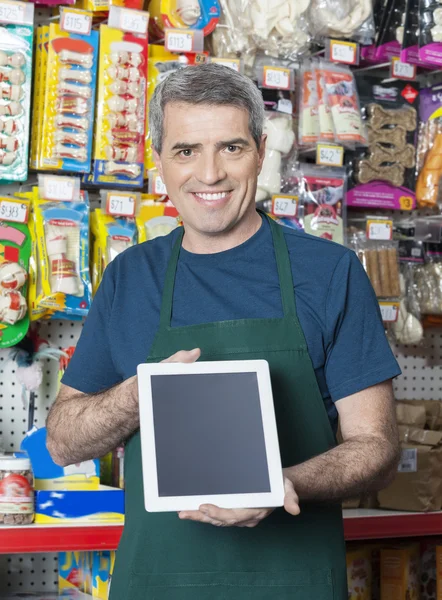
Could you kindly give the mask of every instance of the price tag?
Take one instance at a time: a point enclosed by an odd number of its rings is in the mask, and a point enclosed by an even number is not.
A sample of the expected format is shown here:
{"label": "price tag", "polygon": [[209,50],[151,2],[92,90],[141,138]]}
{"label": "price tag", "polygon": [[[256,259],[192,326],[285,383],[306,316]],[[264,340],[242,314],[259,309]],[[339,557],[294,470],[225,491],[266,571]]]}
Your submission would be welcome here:
{"label": "price tag", "polygon": [[42,195],[44,199],[60,201],[73,201],[77,196],[79,188],[79,184],[76,178],[43,176],[43,191]]}
{"label": "price tag", "polygon": [[378,219],[374,220],[367,220],[367,238],[371,240],[391,240],[393,236],[393,221],[385,219]]}
{"label": "price tag", "polygon": [[323,144],[317,144],[317,151],[316,162],[318,165],[333,166],[341,167],[343,165],[344,157],[344,149],[342,146]]}
{"label": "price tag", "polygon": [[272,214],[276,216],[296,217],[298,210],[298,196],[280,195],[273,195],[272,198]]}
{"label": "price tag", "polygon": [[379,304],[381,312],[383,322],[388,323],[392,323],[397,321],[399,313],[399,302],[381,302]]}
{"label": "price tag", "polygon": [[146,12],[122,8],[120,16],[120,26],[122,30],[132,33],[137,34],[146,35],[148,26],[148,13],[144,13]]}
{"label": "price tag", "polygon": [[193,32],[186,32],[170,30],[167,30],[166,33],[165,43],[166,49],[172,52],[182,53],[187,52],[191,52],[193,49],[193,45],[194,37]]}
{"label": "price tag", "polygon": [[215,58],[211,58],[211,63],[214,63],[223,65],[228,67],[238,72],[240,71],[240,60],[238,59],[231,59]]}
{"label": "price tag", "polygon": [[0,22],[12,23],[21,24],[25,22],[25,7],[23,3],[19,2],[9,2],[4,0],[0,2]]}
{"label": "price tag", "polygon": [[393,57],[391,64],[391,77],[404,80],[415,80],[416,76],[416,65],[414,65],[400,61],[399,57]]}
{"label": "price tag", "polygon": [[330,40],[330,58],[332,62],[354,65],[358,64],[358,43],[339,41],[341,40]]}
{"label": "price tag", "polygon": [[109,214],[114,216],[129,217],[134,217],[136,212],[136,196],[129,194],[118,194],[113,192],[109,192],[107,196],[106,211]]}
{"label": "price tag", "polygon": [[28,205],[10,201],[4,200],[0,200],[0,220],[3,220],[20,223],[26,223],[28,220]]}
{"label": "price tag", "polygon": [[167,195],[167,192],[166,187],[160,175],[156,174],[154,180],[153,192],[154,194],[163,195]]}
{"label": "price tag", "polygon": [[277,67],[265,66],[264,65],[263,80],[262,86],[268,88],[274,88],[284,90],[290,90],[292,86],[292,72],[290,69]]}
{"label": "price tag", "polygon": [[85,12],[76,11],[67,9],[63,9],[60,21],[60,29],[72,33],[84,35],[90,35],[92,27],[92,16]]}

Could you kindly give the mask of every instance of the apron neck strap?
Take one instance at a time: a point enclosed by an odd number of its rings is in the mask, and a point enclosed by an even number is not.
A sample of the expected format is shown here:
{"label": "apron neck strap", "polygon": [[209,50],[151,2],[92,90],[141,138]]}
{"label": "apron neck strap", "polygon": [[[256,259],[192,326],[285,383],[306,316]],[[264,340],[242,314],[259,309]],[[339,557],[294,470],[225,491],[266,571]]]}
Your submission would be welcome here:
{"label": "apron neck strap", "polygon": [[[288,316],[297,320],[297,315],[292,273],[289,255],[283,232],[283,228],[275,223],[265,212],[258,210],[263,219],[267,220],[271,231],[278,272],[284,316]],[[180,230],[172,250],[165,276],[165,282],[163,290],[160,320],[160,328],[165,329],[171,327],[173,298],[177,266],[183,238],[184,234],[184,227],[180,227]]]}

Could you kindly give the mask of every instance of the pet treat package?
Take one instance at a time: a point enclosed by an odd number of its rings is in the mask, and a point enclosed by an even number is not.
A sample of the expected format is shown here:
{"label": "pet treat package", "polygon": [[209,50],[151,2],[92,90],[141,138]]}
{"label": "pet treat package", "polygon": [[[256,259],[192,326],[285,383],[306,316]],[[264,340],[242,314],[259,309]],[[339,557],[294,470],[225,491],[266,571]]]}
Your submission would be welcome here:
{"label": "pet treat package", "polygon": [[89,205],[87,193],[82,191],[72,201],[60,200],[46,200],[44,190],[34,187],[34,212],[39,261],[38,268],[41,281],[41,295],[35,300],[38,306],[58,311],[59,315],[68,318],[72,315],[82,317],[87,315],[91,300],[91,287],[89,275]]}
{"label": "pet treat package", "polygon": [[95,133],[94,168],[92,180],[94,184],[107,187],[142,187],[143,181],[145,143],[146,93],[148,49],[147,36],[140,36],[103,24],[100,27],[100,58],[99,63],[98,108]]}
{"label": "pet treat package", "polygon": [[164,39],[164,33],[165,29],[188,29],[202,31],[205,37],[214,31],[219,20],[220,16],[220,6],[218,0],[151,0],[148,7],[150,16],[149,31],[152,36],[155,40],[160,40]]}
{"label": "pet treat package", "polygon": [[345,38],[360,41],[366,43],[370,43],[374,37],[375,32],[374,27],[372,0],[355,0],[352,2],[344,2],[341,0],[312,0],[310,7],[310,27],[316,38]]}
{"label": "pet treat package", "polygon": [[298,135],[298,142],[300,146],[311,146],[316,144],[319,140],[319,135],[320,131],[318,105],[319,105],[318,92],[318,83],[316,77],[316,72],[312,61],[304,61],[301,67],[299,75],[299,95],[298,124],[299,128]]}
{"label": "pet treat package", "polygon": [[138,234],[138,242],[140,243],[151,240],[161,236],[167,235],[180,225],[180,219],[177,211],[170,201],[164,202],[157,201],[153,195],[142,195],[142,200],[139,213],[136,219]]}
{"label": "pet treat package", "polygon": [[425,63],[419,57],[419,0],[407,0],[406,5],[406,11],[402,39],[400,55],[400,60],[403,62],[425,66]]}
{"label": "pet treat package", "polygon": [[406,0],[396,0],[392,1],[387,1],[386,10],[379,34],[376,43],[376,50],[375,54],[376,62],[386,62],[395,56],[399,56],[403,39],[406,11]]}
{"label": "pet treat package", "polygon": [[358,236],[354,236],[350,241],[349,245],[354,250],[362,264],[370,280],[376,295],[380,299],[399,299],[401,294],[399,271],[399,259],[397,242],[389,241],[377,241],[364,239]]}
{"label": "pet treat package", "polygon": [[442,175],[442,85],[438,85],[421,90],[419,108],[419,130],[417,146],[416,171],[417,178],[416,189],[416,200],[419,208],[434,208],[438,205],[439,189],[439,182]]}
{"label": "pet treat package", "polygon": [[0,10],[0,182],[26,181],[28,172],[28,156],[31,89],[33,42],[34,5],[22,2],[10,2],[18,7],[14,14],[22,14],[20,23],[15,17],[13,22],[8,22],[8,10]]}
{"label": "pet treat package", "polygon": [[426,63],[433,66],[442,66],[442,8],[441,3],[437,0],[419,0],[419,58]]}
{"label": "pet treat package", "polygon": [[31,241],[28,228],[29,208],[29,200],[7,197],[0,197],[0,348],[10,347],[21,341],[25,336],[29,327],[29,319],[27,303],[28,274],[31,249]]}
{"label": "pet treat package", "polygon": [[347,197],[347,206],[408,210],[415,208],[415,145],[417,129],[417,113],[419,98],[418,84],[398,81],[391,83],[383,83],[378,79],[365,76],[358,79],[358,84],[364,116],[368,132],[368,149],[356,150],[351,157],[352,169]]}

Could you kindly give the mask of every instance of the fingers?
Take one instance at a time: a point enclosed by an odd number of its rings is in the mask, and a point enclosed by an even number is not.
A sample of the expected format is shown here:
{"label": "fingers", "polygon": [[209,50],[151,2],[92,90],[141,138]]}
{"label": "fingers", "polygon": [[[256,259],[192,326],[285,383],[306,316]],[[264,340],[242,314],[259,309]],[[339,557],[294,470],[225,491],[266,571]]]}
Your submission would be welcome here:
{"label": "fingers", "polygon": [[162,361],[164,363],[191,363],[195,362],[199,359],[201,355],[201,351],[198,347],[194,349],[189,351],[182,350],[176,353],[167,359]]}
{"label": "fingers", "polygon": [[285,491],[284,506],[285,510],[290,514],[296,516],[300,514],[299,499],[295,491],[293,483],[287,478],[284,478],[284,487]]}
{"label": "fingers", "polygon": [[180,519],[196,521],[209,524],[220,527],[230,527],[234,526],[241,527],[254,527],[272,512],[272,509],[222,509],[212,505],[202,505],[198,511],[183,511],[178,514]]}

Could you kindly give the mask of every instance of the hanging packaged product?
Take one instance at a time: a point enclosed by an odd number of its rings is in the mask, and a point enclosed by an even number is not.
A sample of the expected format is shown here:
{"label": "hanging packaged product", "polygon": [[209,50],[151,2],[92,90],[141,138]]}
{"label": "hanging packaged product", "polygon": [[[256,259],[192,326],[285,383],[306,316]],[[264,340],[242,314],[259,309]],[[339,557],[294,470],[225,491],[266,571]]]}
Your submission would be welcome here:
{"label": "hanging packaged product", "polygon": [[[55,171],[64,171],[86,173],[90,171],[91,163],[97,64],[98,48],[98,32],[93,30],[87,35],[75,34],[62,29],[57,23],[51,23],[49,27],[49,37],[47,63],[42,55],[40,70],[40,85],[45,87],[39,92],[42,96],[37,117],[42,123],[35,128],[40,131],[41,141],[40,152],[37,158],[37,168]],[[46,50],[42,49],[40,54],[44,55]]]}
{"label": "hanging packaged product", "polygon": [[331,112],[331,108],[328,103],[327,100],[325,88],[325,71],[320,64],[319,61],[312,61],[312,67],[316,82],[317,100],[319,127],[319,132],[318,141],[323,142],[333,142],[335,139],[335,135],[332,115]]}
{"label": "hanging packaged product", "polygon": [[234,68],[238,66],[240,72],[251,76],[256,52],[250,33],[238,29],[237,25],[241,17],[241,6],[239,2],[232,2],[232,0],[220,0],[220,4],[221,12],[218,24],[209,39],[211,56]]}
{"label": "hanging packaged product", "polygon": [[421,66],[428,67],[427,63],[419,58],[419,32],[420,28],[419,17],[419,0],[406,0],[405,18],[404,23],[403,32],[400,55],[400,61]]}
{"label": "hanging packaged product", "polygon": [[167,235],[180,225],[180,219],[177,211],[170,201],[164,202],[157,201],[154,196],[143,194],[139,214],[136,220],[138,232],[138,243],[152,240],[158,237]]}
{"label": "hanging packaged product", "polygon": [[[91,290],[89,274],[89,206],[87,193],[79,190],[79,181],[73,179],[72,197],[68,199],[45,183],[45,177],[39,177],[39,188],[33,188],[36,229],[39,257],[39,266],[42,288],[42,296],[36,300],[38,305],[59,311],[67,318],[71,315],[83,317],[87,315],[90,306]],[[51,183],[56,178],[51,175]],[[56,199],[57,195],[63,199]]]}
{"label": "hanging packaged product", "polygon": [[311,146],[316,144],[319,140],[320,125],[319,124],[319,116],[318,85],[315,70],[311,61],[305,61],[302,65],[300,70],[299,85],[299,112],[298,110],[299,125],[298,142],[300,146]]}
{"label": "hanging packaged product", "polygon": [[417,148],[416,171],[417,178],[416,191],[416,200],[419,208],[434,208],[438,205],[439,193],[439,184],[442,173],[442,85],[438,85],[421,90],[419,109],[419,130]]}
{"label": "hanging packaged product", "polygon": [[119,9],[112,7],[109,20],[110,25],[100,25],[100,59],[98,97],[97,101],[98,111],[96,122],[95,137],[94,164],[92,182],[97,185],[115,187],[141,187],[143,183],[145,140],[147,62],[148,54],[147,35],[126,32],[116,26],[121,24]]}
{"label": "hanging packaged product", "polygon": [[406,12],[406,0],[395,0],[394,2],[388,1],[386,7],[386,11],[381,31],[380,31],[376,41],[376,59],[378,63],[389,61],[391,58],[400,56],[401,46],[403,41]]}
{"label": "hanging packaged product", "polygon": [[[207,36],[213,32],[219,20],[220,14],[220,8],[218,0],[151,0],[148,6],[150,17],[149,32],[155,40],[163,40],[165,29],[187,29],[197,31],[202,31],[203,35]],[[184,52],[190,50],[190,48],[183,48]]]}
{"label": "hanging packaged product", "polygon": [[380,208],[392,210],[412,210],[415,206],[415,144],[417,125],[417,110],[419,99],[419,90],[416,84],[398,81],[383,83],[375,78],[365,76],[358,78],[358,86],[364,111],[365,120],[367,124],[369,145],[367,150],[356,151],[352,159],[353,166],[347,197],[347,206]]}
{"label": "hanging packaged product", "polygon": [[375,30],[374,31],[373,9],[372,0],[355,0],[351,2],[347,2],[340,0],[311,0],[309,13],[311,31],[316,38],[342,38],[351,39],[368,43],[374,38]]}
{"label": "hanging packaged product", "polygon": [[376,241],[368,240],[356,235],[349,241],[349,246],[354,250],[368,275],[376,295],[379,299],[399,299],[401,295],[399,272],[399,266],[398,247],[397,242],[387,241]]}
{"label": "hanging packaged product", "polygon": [[346,188],[346,174],[344,169],[324,168],[300,163],[299,168],[301,176],[300,199],[303,209],[301,223],[306,233],[342,244],[344,243],[344,200]]}
{"label": "hanging packaged product", "polygon": [[28,172],[29,121],[30,115],[33,39],[34,5],[22,2],[8,2],[0,13],[0,183],[6,181],[26,181]]}
{"label": "hanging packaged product", "polygon": [[420,310],[423,315],[442,315],[442,244],[438,244],[426,244],[424,264],[420,264],[415,273],[415,278]]}
{"label": "hanging packaged product", "polygon": [[416,279],[417,269],[417,264],[415,260],[407,261],[401,255],[400,280],[401,296],[398,315],[396,322],[390,324],[388,331],[396,343],[408,345],[411,344],[419,344],[423,339],[423,328],[421,324],[421,315],[419,303],[419,292]]}
{"label": "hanging packaged product", "polygon": [[367,136],[362,118],[359,97],[355,78],[349,67],[330,63],[320,60],[320,69],[322,73],[325,96],[325,101],[329,107],[333,121],[334,137],[334,141],[349,148],[367,144]]}
{"label": "hanging packaged product", "polygon": [[29,327],[29,318],[26,299],[27,295],[29,262],[31,250],[31,241],[28,228],[29,208],[29,200],[7,197],[0,197],[0,348],[10,347],[21,341],[25,336]]}
{"label": "hanging packaged product", "polygon": [[420,0],[419,5],[419,58],[424,62],[434,66],[442,66],[442,5],[436,0]]}

